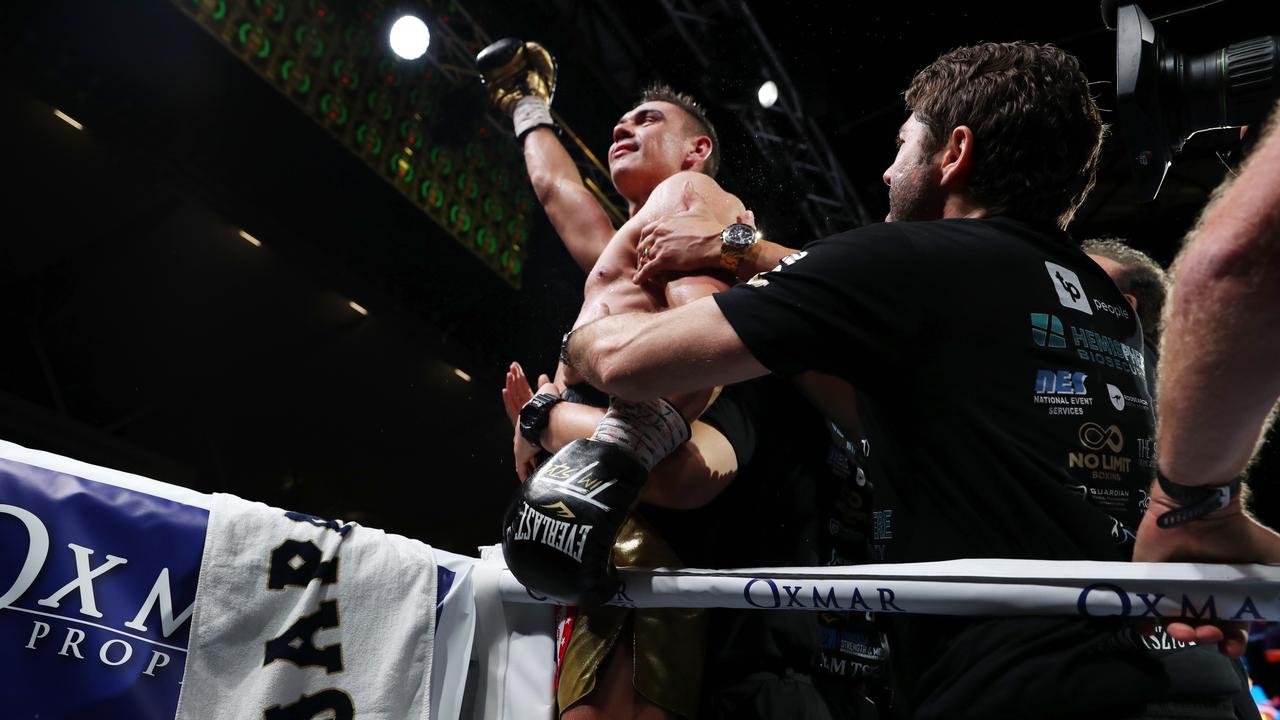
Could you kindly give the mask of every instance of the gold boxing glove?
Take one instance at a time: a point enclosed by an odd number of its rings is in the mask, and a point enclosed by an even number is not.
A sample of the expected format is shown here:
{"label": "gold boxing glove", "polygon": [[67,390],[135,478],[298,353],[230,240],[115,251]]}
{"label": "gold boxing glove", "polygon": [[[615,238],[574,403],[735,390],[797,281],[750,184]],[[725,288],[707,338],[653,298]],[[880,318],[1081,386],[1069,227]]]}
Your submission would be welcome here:
{"label": "gold boxing glove", "polygon": [[506,38],[491,44],[476,56],[477,66],[491,102],[503,112],[514,118],[517,137],[521,138],[529,131],[540,126],[554,126],[549,109],[556,83],[556,67],[554,57],[538,43],[524,41],[514,38]]}

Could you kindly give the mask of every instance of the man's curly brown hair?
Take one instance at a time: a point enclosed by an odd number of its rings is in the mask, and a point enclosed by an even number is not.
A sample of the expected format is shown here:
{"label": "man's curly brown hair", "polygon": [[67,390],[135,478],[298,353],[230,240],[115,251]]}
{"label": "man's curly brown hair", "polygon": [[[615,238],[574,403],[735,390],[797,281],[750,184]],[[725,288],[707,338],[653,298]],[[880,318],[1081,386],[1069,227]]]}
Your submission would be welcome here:
{"label": "man's curly brown hair", "polygon": [[929,131],[934,153],[941,148],[954,128],[967,125],[974,133],[974,164],[967,188],[973,199],[992,211],[1032,221],[1055,223],[1064,229],[1093,186],[1104,127],[1077,58],[1053,45],[1014,42],[988,43],[948,51],[916,75],[905,93],[906,106]]}

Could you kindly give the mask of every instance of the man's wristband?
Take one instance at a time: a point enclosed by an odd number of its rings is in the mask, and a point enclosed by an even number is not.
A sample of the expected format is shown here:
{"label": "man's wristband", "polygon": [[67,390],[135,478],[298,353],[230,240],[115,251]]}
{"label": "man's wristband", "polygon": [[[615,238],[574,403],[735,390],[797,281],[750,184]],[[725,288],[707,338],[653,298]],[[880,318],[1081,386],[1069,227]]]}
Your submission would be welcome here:
{"label": "man's wristband", "polygon": [[518,421],[519,430],[523,438],[533,446],[543,449],[541,443],[541,436],[549,422],[551,408],[563,399],[556,395],[548,393],[539,393],[531,398],[520,410]]}
{"label": "man's wristband", "polygon": [[1227,507],[1232,499],[1239,491],[1242,480],[1238,477],[1225,485],[1202,486],[1191,486],[1174,483],[1157,471],[1157,480],[1164,494],[1181,506],[1164,513],[1157,518],[1158,528],[1169,529],[1199,519],[1217,510]]}
{"label": "man's wristband", "polygon": [[513,111],[513,129],[518,140],[523,141],[524,136],[538,127],[550,127],[554,129],[556,125],[550,111],[550,106],[546,100],[535,95],[530,95],[522,98],[518,101]]}

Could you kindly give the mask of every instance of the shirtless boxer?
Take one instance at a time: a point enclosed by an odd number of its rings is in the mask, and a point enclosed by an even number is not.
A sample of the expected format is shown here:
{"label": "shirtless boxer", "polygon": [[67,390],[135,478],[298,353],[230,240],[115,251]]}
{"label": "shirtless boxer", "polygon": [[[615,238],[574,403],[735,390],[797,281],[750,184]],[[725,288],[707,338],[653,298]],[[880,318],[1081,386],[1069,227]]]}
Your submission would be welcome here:
{"label": "shirtless boxer", "polygon": [[[742,203],[722,190],[709,175],[719,165],[714,131],[692,99],[663,87],[654,88],[615,125],[608,157],[614,187],[627,201],[630,218],[616,233],[606,213],[584,185],[574,163],[557,138],[547,104],[554,88],[554,67],[549,55],[536,44],[504,39],[482,52],[477,59],[495,105],[512,113],[533,186],[552,223],[577,263],[589,274],[576,327],[610,313],[652,311],[684,303],[729,287],[725,281],[705,275],[678,277],[664,284],[638,285],[631,281],[639,263],[636,248],[641,229],[661,216],[687,209],[690,202],[707,203],[726,226],[746,217]],[[504,546],[510,567],[525,584],[567,600],[597,602],[612,596],[613,582],[608,562],[615,533],[620,535],[613,559],[619,564],[668,565],[680,563],[666,543],[639,520],[626,517],[650,469],[690,435],[684,418],[694,419],[707,405],[711,392],[700,392],[658,403],[611,407],[592,440],[579,440],[555,455],[526,483],[509,516]],[[602,607],[579,616],[561,673],[558,700],[565,717],[667,717],[667,712],[690,716],[696,706],[702,652],[693,641],[704,628],[701,613],[679,610],[629,612]],[[555,400],[555,386],[547,385],[521,415],[526,438],[538,445]],[[557,378],[577,401],[604,406],[608,402],[562,367]],[[556,413],[570,411],[594,427],[604,411],[584,405],[563,404]],[[597,681],[596,671],[610,654],[609,667]],[[616,642],[629,632],[634,642]]]}

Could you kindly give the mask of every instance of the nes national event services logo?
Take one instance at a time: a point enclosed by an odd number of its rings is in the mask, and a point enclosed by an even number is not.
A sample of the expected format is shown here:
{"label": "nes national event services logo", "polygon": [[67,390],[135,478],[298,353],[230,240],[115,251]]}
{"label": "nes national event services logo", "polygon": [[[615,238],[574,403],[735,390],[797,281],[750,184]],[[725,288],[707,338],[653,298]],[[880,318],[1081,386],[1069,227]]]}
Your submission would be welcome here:
{"label": "nes national event services logo", "polygon": [[0,667],[4,668],[0,702],[5,718],[116,718],[170,720],[174,717],[186,660],[191,617],[208,519],[207,510],[144,493],[0,458],[0,578]]}

